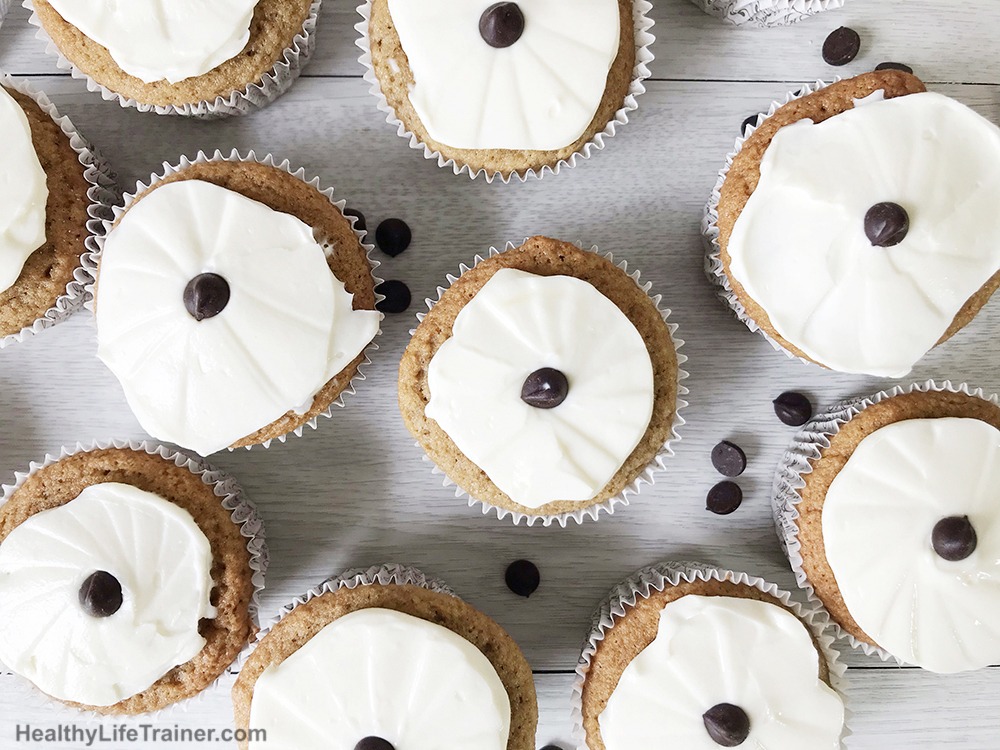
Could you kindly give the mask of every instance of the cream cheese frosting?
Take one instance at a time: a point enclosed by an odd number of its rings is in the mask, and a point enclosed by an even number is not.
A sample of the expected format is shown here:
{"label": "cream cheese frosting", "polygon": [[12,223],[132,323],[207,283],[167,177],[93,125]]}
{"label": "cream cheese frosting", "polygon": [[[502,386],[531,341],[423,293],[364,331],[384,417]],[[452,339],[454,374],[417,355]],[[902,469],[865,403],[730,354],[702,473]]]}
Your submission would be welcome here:
{"label": "cream cheese frosting", "polygon": [[[643,338],[625,314],[591,284],[571,276],[539,276],[507,267],[496,272],[455,318],[451,337],[441,345],[428,366],[430,398],[425,414],[436,421],[467,458],[483,469],[496,486],[517,503],[533,509],[554,501],[588,501],[597,495],[615,475],[644,436],[651,418],[654,400],[653,366]],[[521,399],[522,387],[527,377],[541,368],[555,368],[569,379],[568,397],[555,408],[535,408]]]}
{"label": "cream cheese frosting", "polygon": [[[93,484],[67,504],[35,514],[13,529],[0,547],[0,661],[54,698],[95,706],[109,706],[141,692],[177,666],[197,656],[207,641],[199,634],[199,622],[216,614],[210,603],[212,554],[208,539],[187,511],[153,494],[123,483]],[[122,586],[122,606],[109,617],[94,617],[80,603],[81,584],[95,571],[109,572]]]}
{"label": "cream cheese frosting", "polygon": [[[377,311],[352,310],[352,296],[330,270],[323,249],[314,238],[312,229],[297,218],[213,184],[196,180],[181,180],[155,188],[130,207],[107,237],[100,263],[96,305],[99,356],[120,380],[129,404],[144,429],[152,435],[207,455],[227,447],[310,401],[323,386],[361,353],[378,332],[381,316]],[[184,291],[191,280],[205,273],[220,274],[228,283],[231,296],[221,313],[199,321],[185,308]]]}
{"label": "cream cheese frosting", "polygon": [[[728,246],[731,274],[765,311],[775,331],[814,361],[839,371],[901,378],[945,333],[962,307],[1000,268],[1000,129],[969,108],[937,93],[920,93],[884,100],[872,100],[816,125],[808,119],[779,129],[760,163],[760,180],[736,222]],[[893,201],[909,214],[909,231],[899,245],[876,248],[865,234],[865,214],[874,204]]]}
{"label": "cream cheese frosting", "polygon": [[456,149],[560,150],[576,142],[588,129],[603,99],[610,70],[618,54],[620,41],[619,0],[521,0],[518,5],[524,18],[523,35],[509,47],[497,48],[484,41],[479,29],[481,15],[493,4],[493,0],[388,0],[388,8],[414,80],[408,97],[431,139]]}
{"label": "cream cheese frosting", "polygon": [[257,0],[125,0],[47,0],[63,19],[105,48],[123,71],[147,83],[165,80],[172,84],[205,74],[241,52],[249,41],[251,24]]}
{"label": "cream cheese frosting", "polygon": [[507,750],[511,715],[509,697],[491,662],[472,644],[446,627],[400,612],[378,608],[354,611],[331,622],[281,663],[268,666],[254,684],[249,726],[266,731],[266,741],[250,741],[250,750],[298,750],[323,747],[352,749],[365,737],[380,737],[401,750],[440,750],[445,747],[466,750]]}
{"label": "cream cheese frosting", "polygon": [[840,750],[844,721],[844,706],[840,695],[819,678],[819,654],[807,628],[798,618],[780,606],[747,598],[687,595],[669,603],[661,610],[656,638],[626,668],[599,719],[601,737],[607,750],[631,750],[660,747],[675,750],[718,750],[719,746],[707,732],[703,715],[715,706],[725,703],[740,707],[750,719],[750,734],[741,745],[756,750]]}
{"label": "cream cheese frosting", "polygon": [[29,256],[45,243],[46,206],[48,195],[46,176],[33,145],[29,123],[25,113],[6,89],[0,85],[0,143],[4,144],[0,152],[0,292],[6,291],[17,281]]}
{"label": "cream cheese frosting", "polygon": [[[823,504],[822,523],[826,554],[847,608],[862,630],[893,656],[935,672],[954,673],[1000,663],[1000,431],[986,422],[963,417],[896,421],[863,439],[830,485]],[[932,530],[941,519],[967,515],[979,539],[973,553],[962,561],[948,561],[937,554],[932,546]]]}

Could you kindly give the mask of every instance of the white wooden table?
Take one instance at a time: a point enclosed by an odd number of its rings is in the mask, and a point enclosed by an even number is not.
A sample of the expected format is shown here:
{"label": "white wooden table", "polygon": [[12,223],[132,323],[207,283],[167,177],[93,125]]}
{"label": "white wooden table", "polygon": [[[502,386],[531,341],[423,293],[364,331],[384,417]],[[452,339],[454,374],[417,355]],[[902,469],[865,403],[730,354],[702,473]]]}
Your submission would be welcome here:
{"label": "white wooden table", "polygon": [[[57,70],[17,7],[0,28],[0,68],[33,79],[113,162],[126,188],[181,154],[218,148],[271,152],[305,168],[367,215],[369,228],[392,215],[412,225],[415,242],[400,258],[383,257],[382,276],[407,281],[416,300],[431,295],[447,274],[488,246],[538,233],[595,244],[635,263],[673,308],[690,362],[688,423],[667,475],[614,516],[565,529],[516,527],[469,508],[431,476],[396,411],[396,367],[417,310],[387,318],[368,380],[346,408],[301,438],[263,450],[217,455],[212,461],[238,476],[265,516],[272,559],[262,610],[268,617],[290,598],[342,569],[388,561],[411,563],[449,582],[460,595],[501,622],[523,648],[536,673],[540,704],[539,746],[553,741],[570,748],[569,702],[573,668],[594,607],[614,583],[643,565],[666,559],[697,559],[758,574],[795,589],[772,528],[768,498],[773,469],[792,432],[775,419],[769,401],[784,389],[802,389],[820,403],[881,389],[890,382],[833,374],[788,360],[729,316],[702,275],[701,209],[744,118],[806,81],[862,72],[887,59],[907,62],[936,90],[950,94],[1000,123],[1000,3],[996,0],[852,0],[847,7],[784,30],[735,31],[704,15],[685,0],[655,0],[655,74],[632,122],[593,159],[556,177],[508,186],[453,176],[409,149],[384,122],[360,77],[351,4],[329,0],[320,23],[317,54],[302,80],[279,102],[253,117],[208,123],[143,115],[107,102]],[[0,470],[3,479],[61,445],[105,437],[143,438],[115,380],[94,356],[94,331],[87,312],[35,339],[0,352]],[[849,653],[852,727],[849,750],[907,748],[1000,749],[1000,667],[946,678]],[[928,355],[912,378],[952,378],[1000,391],[1000,299],[948,345]],[[704,493],[720,478],[710,465],[709,450],[721,439],[733,439],[746,449],[751,465],[742,479],[745,505],[729,518],[705,512]],[[0,675],[0,748],[33,747],[15,742],[16,723],[47,728],[74,718],[72,712],[28,707],[12,675]],[[843,23],[859,29],[865,42],[860,59],[840,71],[825,66],[819,53],[825,34]],[[218,690],[170,720],[184,726],[225,727],[230,723],[229,675]],[[523,556],[538,562],[544,582],[529,600],[514,598],[502,582],[505,564]],[[112,743],[101,747],[153,747]]]}

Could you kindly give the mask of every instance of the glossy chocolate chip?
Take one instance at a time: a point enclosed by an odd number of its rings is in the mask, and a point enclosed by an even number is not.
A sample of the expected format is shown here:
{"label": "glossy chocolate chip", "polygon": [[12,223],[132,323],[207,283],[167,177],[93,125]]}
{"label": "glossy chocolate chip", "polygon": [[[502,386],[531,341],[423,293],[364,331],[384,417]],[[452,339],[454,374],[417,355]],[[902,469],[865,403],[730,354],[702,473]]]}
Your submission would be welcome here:
{"label": "glossy chocolate chip", "polygon": [[549,744],[539,749],[542,750],[563,750],[563,748],[562,747],[557,745]]}
{"label": "glossy chocolate chip", "polygon": [[742,503],[743,494],[739,485],[731,481],[722,481],[711,488],[708,493],[706,501],[706,510],[718,515],[728,515],[736,511]]}
{"label": "glossy chocolate chip", "polygon": [[518,41],[524,32],[525,22],[523,13],[518,5],[512,2],[501,2],[488,7],[482,14],[479,24],[479,30],[482,37],[489,45],[495,48],[508,48]]}
{"label": "glossy chocolate chip", "polygon": [[522,387],[521,398],[524,402],[536,408],[543,409],[552,409],[563,403],[568,395],[569,384],[565,374],[555,368],[542,368],[530,374],[525,380]]}
{"label": "glossy chocolate chip", "polygon": [[754,114],[744,120],[741,127],[741,135],[746,136],[748,128],[752,127],[756,127],[760,114]]}
{"label": "glossy chocolate chip", "polygon": [[728,477],[738,477],[745,471],[747,464],[746,454],[738,445],[728,441],[722,441],[713,448],[711,456],[712,463],[719,473]]}
{"label": "glossy chocolate chip", "polygon": [[907,235],[909,228],[909,216],[905,209],[896,203],[888,202],[881,202],[871,207],[867,212],[864,219],[864,227],[866,235],[873,246],[880,247],[890,247],[899,244]]}
{"label": "glossy chocolate chip", "polygon": [[745,711],[738,706],[726,703],[720,703],[711,708],[703,714],[704,725],[711,739],[717,744],[723,747],[737,747],[747,740],[750,732],[750,720]]}
{"label": "glossy chocolate chip", "polygon": [[773,403],[775,413],[781,422],[790,426],[803,426],[813,415],[813,406],[809,399],[801,393],[789,391],[781,394]]}
{"label": "glossy chocolate chip", "polygon": [[505,573],[505,582],[509,589],[517,596],[528,597],[536,591],[540,584],[540,571],[535,564],[527,560],[517,560],[508,566]]}
{"label": "glossy chocolate chip", "polygon": [[861,45],[860,35],[854,30],[848,27],[840,27],[829,34],[823,45],[822,52],[824,61],[833,66],[843,66],[854,60],[860,51]]}
{"label": "glossy chocolate chip", "polygon": [[220,275],[213,273],[203,273],[191,279],[185,288],[183,295],[184,305],[188,312],[195,320],[200,321],[216,316],[223,311],[230,299],[230,288],[228,282]]}
{"label": "glossy chocolate chip", "polygon": [[396,218],[390,218],[381,222],[376,229],[375,236],[376,243],[380,250],[391,257],[396,257],[408,248],[412,239],[412,233],[410,228],[403,220]]}
{"label": "glossy chocolate chip", "polygon": [[384,313],[401,313],[408,309],[412,300],[412,296],[408,287],[404,282],[396,280],[390,280],[377,285],[375,289],[376,293],[383,295],[386,298],[376,303],[377,310]]}
{"label": "glossy chocolate chip", "polygon": [[120,582],[112,575],[105,571],[96,571],[86,578],[81,585],[79,591],[79,602],[84,611],[89,615],[96,618],[106,618],[116,613],[123,604],[123,594]]}
{"label": "glossy chocolate chip", "polygon": [[878,64],[875,68],[876,71],[889,70],[896,70],[908,73],[913,75],[913,68],[903,63],[887,61]]}
{"label": "glossy chocolate chip", "polygon": [[366,218],[362,212],[351,208],[345,208],[343,212],[345,216],[355,218],[354,229],[363,232],[367,232],[367,227]]}
{"label": "glossy chocolate chip", "polygon": [[381,737],[373,736],[363,738],[357,744],[353,750],[395,750],[394,745]]}
{"label": "glossy chocolate chip", "polygon": [[975,551],[978,541],[975,529],[967,516],[954,516],[942,519],[934,527],[932,534],[932,546],[936,553],[942,558],[948,561],[958,561],[966,559]]}

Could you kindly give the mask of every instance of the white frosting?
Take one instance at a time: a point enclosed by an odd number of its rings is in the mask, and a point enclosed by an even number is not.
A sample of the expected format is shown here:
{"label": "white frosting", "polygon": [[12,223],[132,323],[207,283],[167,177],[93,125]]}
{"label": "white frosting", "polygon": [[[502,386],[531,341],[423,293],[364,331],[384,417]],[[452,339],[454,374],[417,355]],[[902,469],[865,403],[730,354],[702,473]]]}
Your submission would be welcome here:
{"label": "white frosting", "polygon": [[[499,269],[456,317],[451,337],[437,350],[428,367],[429,402],[425,414],[436,421],[467,458],[483,469],[494,483],[515,502],[533,509],[554,501],[590,501],[612,479],[645,434],[652,415],[654,392],[652,363],[643,338],[625,314],[591,284],[570,276],[539,276],[513,269]],[[563,371],[569,382],[568,398],[554,409],[539,409],[521,401],[522,386],[529,375],[542,367]]]}
{"label": "white frosting", "polygon": [[148,83],[164,80],[173,83],[202,75],[241,53],[250,38],[249,30],[257,0],[66,0],[47,0],[62,18],[107,50],[118,66],[128,74]]}
{"label": "white frosting", "polygon": [[[146,689],[172,669],[190,660],[202,650],[206,641],[198,632],[199,621],[217,614],[210,604],[212,554],[209,541],[187,511],[157,496],[127,484],[109,483],[88,486],[78,497],[64,505],[35,514],[13,529],[0,546],[0,662],[32,681],[38,688],[54,698],[97,706],[110,706]],[[100,618],[86,613],[78,601],[81,584],[95,571],[107,571],[120,582],[124,596],[121,608],[110,617]]]}
{"label": "white frosting", "polygon": [[[1000,129],[964,105],[936,93],[922,93],[867,103],[815,125],[809,119],[780,129],[762,158],[760,181],[737,220],[728,246],[732,275],[765,310],[776,332],[812,359],[837,371],[901,378],[942,337],[963,305],[1000,267]],[[910,231],[900,244],[887,248],[873,247],[864,230],[864,215],[874,204],[888,201],[900,204],[910,215]]]}
{"label": "white frosting", "polygon": [[397,611],[374,608],[354,611],[330,623],[280,664],[267,666],[254,685],[249,726],[266,731],[266,742],[250,742],[250,750],[298,750],[325,747],[352,750],[361,739],[371,736],[382,737],[400,750],[441,750],[445,747],[466,750],[507,750],[511,713],[508,695],[492,664],[474,645],[447,628]]}
{"label": "white frosting", "polygon": [[415,82],[408,96],[430,137],[453,148],[476,149],[559,150],[576,142],[592,122],[605,93],[609,71],[620,49],[619,0],[521,0],[518,4],[525,18],[524,32],[518,41],[506,48],[494,48],[485,42],[479,31],[480,17],[495,0],[389,0],[388,7]]}
{"label": "white frosting", "polygon": [[844,721],[844,705],[839,695],[819,678],[819,655],[807,629],[795,616],[779,606],[746,598],[686,596],[667,604],[661,611],[656,638],[626,667],[598,722],[606,750],[635,750],[639,748],[669,748],[673,750],[720,750],[705,728],[703,713],[723,702],[741,707],[750,719],[750,734],[741,747],[763,750],[839,750]]}
{"label": "white frosting", "polygon": [[[954,673],[1000,663],[1000,430],[977,419],[941,418],[899,421],[882,428],[862,440],[829,487],[823,506],[822,521],[826,554],[847,607],[861,629],[888,652],[902,660],[935,672]],[[932,529],[943,518],[967,515],[976,531],[979,543],[971,556],[961,561],[947,561],[934,552],[931,542]]]}
{"label": "white frosting", "polygon": [[45,243],[46,204],[48,195],[46,177],[33,146],[29,122],[23,110],[4,87],[0,86],[0,153],[0,292],[6,291],[16,282],[28,257]]}
{"label": "white frosting", "polygon": [[[352,309],[353,297],[329,270],[323,248],[314,239],[312,229],[297,218],[210,183],[183,179],[152,190],[128,210],[108,236],[100,263],[97,299],[98,355],[120,379],[129,403],[144,429],[155,437],[185,446],[205,456],[228,446],[308,402],[335,375],[345,368],[377,334],[381,313]],[[183,292],[190,279],[208,271],[225,277],[231,288],[230,302],[217,316],[198,321],[184,308]]]}

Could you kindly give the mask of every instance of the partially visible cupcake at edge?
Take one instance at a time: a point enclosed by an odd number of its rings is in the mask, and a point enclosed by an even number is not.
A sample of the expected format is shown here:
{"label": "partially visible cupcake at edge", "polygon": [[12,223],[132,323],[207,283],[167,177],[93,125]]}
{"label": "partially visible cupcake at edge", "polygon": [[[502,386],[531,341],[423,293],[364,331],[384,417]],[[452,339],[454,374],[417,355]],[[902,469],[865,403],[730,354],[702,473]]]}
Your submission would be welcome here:
{"label": "partially visible cupcake at edge", "polygon": [[1000,129],[972,109],[942,94],[927,92],[922,81],[903,71],[885,69],[842,81],[790,101],[763,118],[738,149],[722,176],[706,217],[706,236],[710,240],[709,273],[739,317],[788,353],[837,371],[886,377],[904,377],[927,352],[968,325],[1000,285],[1000,155]]}

